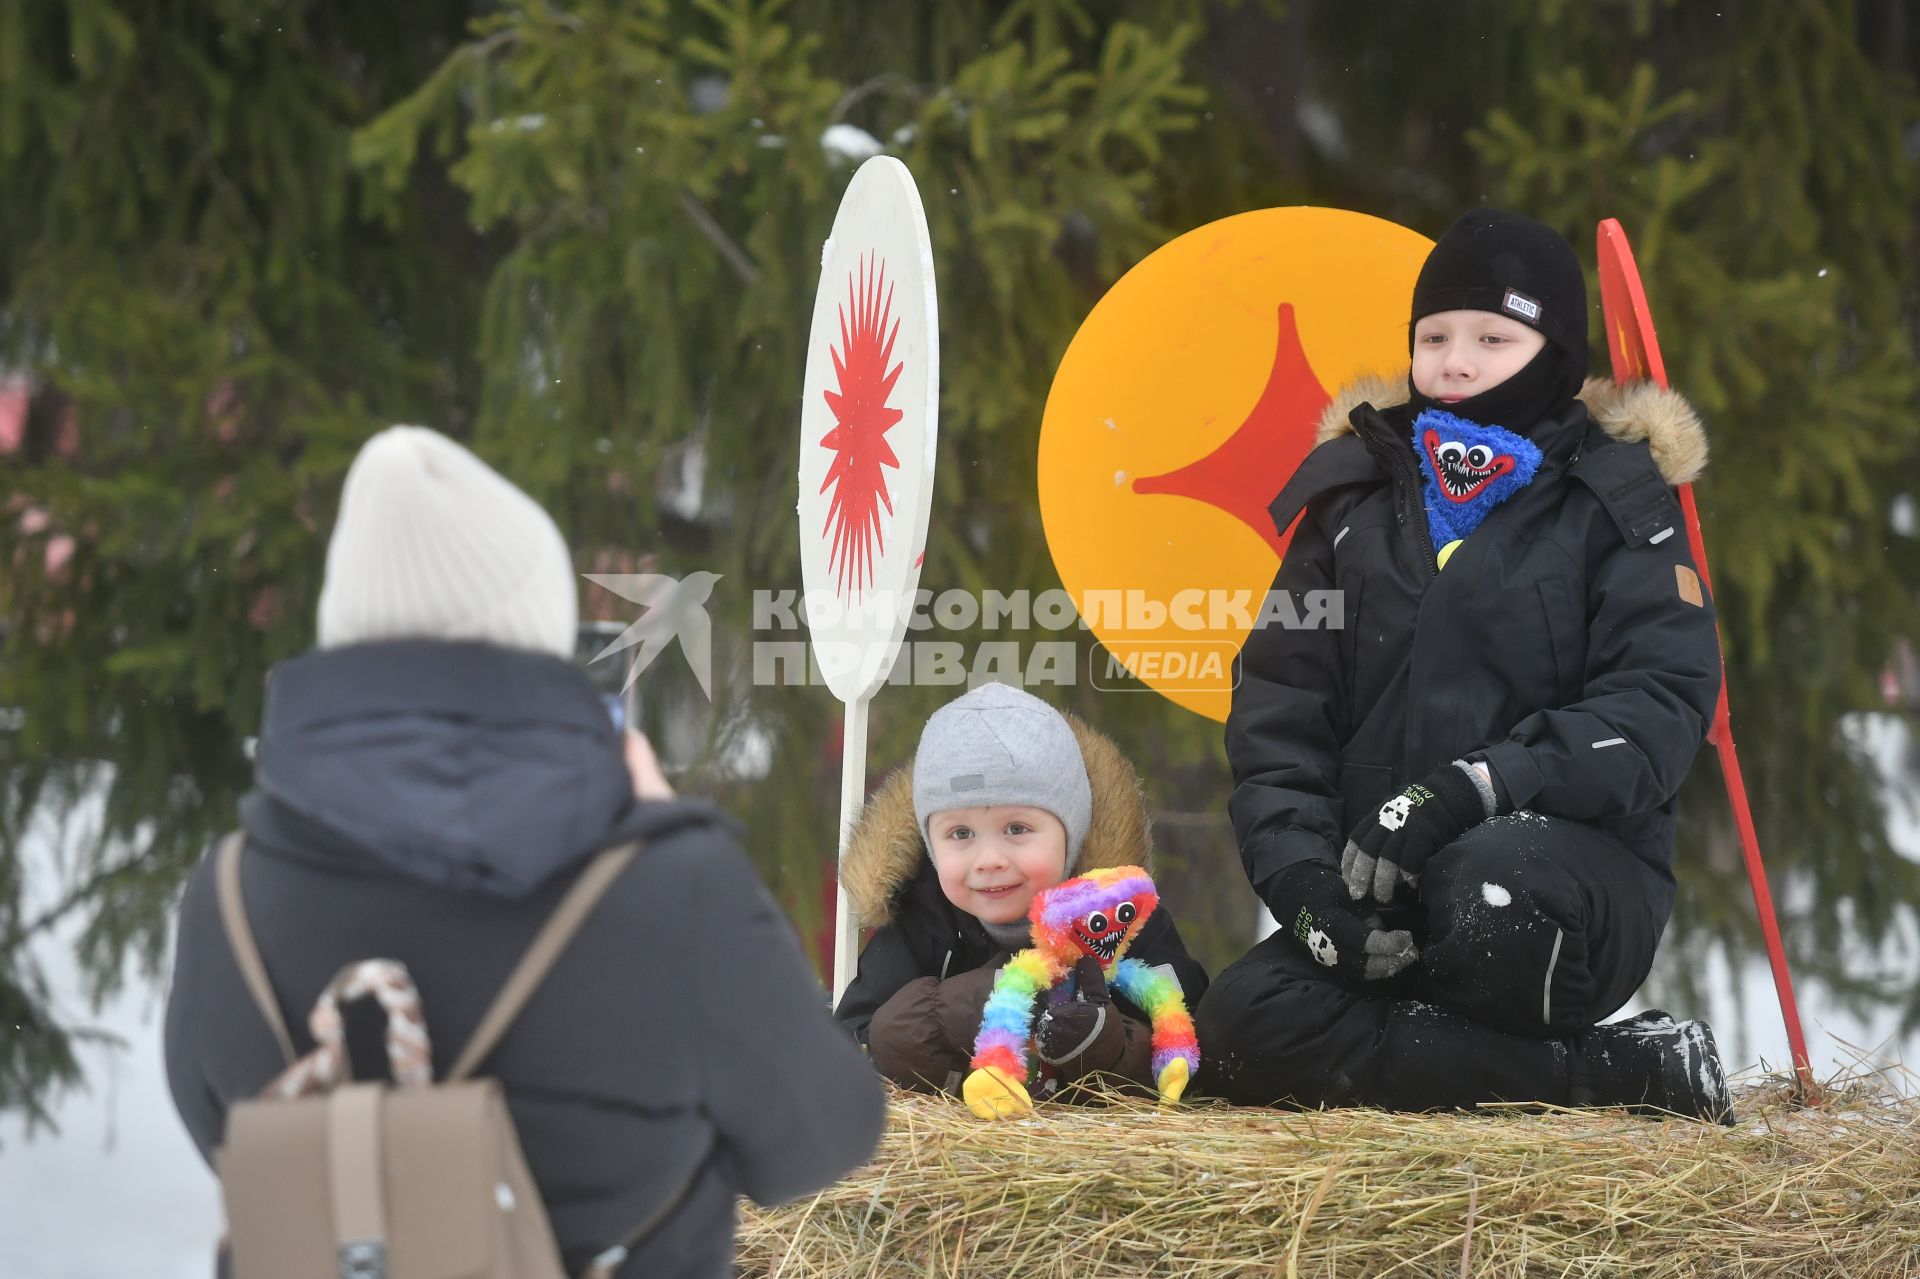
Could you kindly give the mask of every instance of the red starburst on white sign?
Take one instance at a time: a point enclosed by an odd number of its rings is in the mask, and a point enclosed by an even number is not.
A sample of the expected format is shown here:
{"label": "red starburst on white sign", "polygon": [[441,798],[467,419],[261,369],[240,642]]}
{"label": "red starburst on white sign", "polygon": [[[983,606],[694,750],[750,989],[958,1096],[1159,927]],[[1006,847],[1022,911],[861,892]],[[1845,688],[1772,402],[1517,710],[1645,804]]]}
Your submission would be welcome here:
{"label": "red starburst on white sign", "polygon": [[885,266],[869,254],[849,280],[847,302],[839,308],[840,343],[830,349],[839,388],[822,392],[836,422],[819,443],[835,453],[819,492],[834,488],[822,533],[832,535],[828,567],[835,571],[839,595],[858,592],[872,583],[876,558],[885,550],[881,511],[893,514],[884,467],[900,468],[885,433],[902,419],[903,413],[887,404],[905,362],[889,364],[901,322],[891,316],[892,286],[886,281]]}

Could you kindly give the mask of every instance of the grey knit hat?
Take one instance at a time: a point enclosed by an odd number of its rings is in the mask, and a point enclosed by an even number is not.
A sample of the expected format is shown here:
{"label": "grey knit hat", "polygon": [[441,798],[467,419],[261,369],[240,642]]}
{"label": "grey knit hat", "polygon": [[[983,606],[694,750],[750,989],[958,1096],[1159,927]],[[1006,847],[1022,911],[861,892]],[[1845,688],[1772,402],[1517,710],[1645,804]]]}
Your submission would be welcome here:
{"label": "grey knit hat", "polygon": [[1022,804],[1043,809],[1059,818],[1067,832],[1067,874],[1075,868],[1092,819],[1092,793],[1085,762],[1074,733],[1060,712],[1029,693],[995,682],[979,686],[934,712],[924,728],[914,761],[913,784],[915,815],[924,837],[932,814],[950,809]]}

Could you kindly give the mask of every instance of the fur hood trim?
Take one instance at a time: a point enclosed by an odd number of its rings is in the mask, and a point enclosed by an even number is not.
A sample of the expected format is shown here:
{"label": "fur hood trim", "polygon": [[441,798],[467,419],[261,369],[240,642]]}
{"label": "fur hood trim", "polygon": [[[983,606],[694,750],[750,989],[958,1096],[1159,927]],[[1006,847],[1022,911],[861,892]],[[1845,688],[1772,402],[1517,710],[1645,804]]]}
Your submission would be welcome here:
{"label": "fur hood trim", "polygon": [[[882,926],[892,922],[897,899],[929,855],[915,816],[912,789],[912,762],[895,769],[869,798],[854,829],[843,861],[842,880],[863,927]],[[1131,763],[1111,740],[1072,715],[1063,713],[1079,744],[1092,789],[1092,817],[1075,874],[1113,866],[1138,865],[1151,870],[1151,826],[1140,781]]]}
{"label": "fur hood trim", "polygon": [[[1710,449],[1704,427],[1697,414],[1681,394],[1644,380],[1621,386],[1605,378],[1588,378],[1579,396],[1592,418],[1611,438],[1627,443],[1646,442],[1665,481],[1675,487],[1695,481],[1704,470]],[[1364,401],[1382,409],[1406,403],[1409,397],[1405,373],[1396,379],[1368,374],[1339,389],[1323,414],[1316,435],[1316,446],[1352,431],[1349,414]]]}

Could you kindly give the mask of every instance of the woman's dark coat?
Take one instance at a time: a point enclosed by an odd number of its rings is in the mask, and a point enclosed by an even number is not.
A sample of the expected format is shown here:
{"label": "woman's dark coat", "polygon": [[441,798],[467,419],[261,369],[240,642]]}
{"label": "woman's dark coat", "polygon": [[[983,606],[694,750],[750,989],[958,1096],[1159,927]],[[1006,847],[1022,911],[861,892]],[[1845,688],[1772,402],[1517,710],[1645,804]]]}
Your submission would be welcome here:
{"label": "woman's dark coat", "polygon": [[[735,826],[710,806],[688,801],[638,803],[604,705],[584,676],[560,660],[472,644],[407,642],[361,645],[309,654],[274,669],[258,754],[257,787],[244,801],[243,899],[297,1051],[311,1050],[306,1014],[323,987],[349,961],[379,957],[403,961],[420,989],[438,1075],[447,1070],[511,969],[581,867],[600,849],[638,839],[641,851],[600,901],[480,1072],[498,1078],[572,1274],[690,1182],[688,1198],[620,1273],[656,1276],[730,1276],[735,1196],[769,1204],[816,1191],[869,1158],[884,1124],[884,1092],[839,1028],[793,932],[739,847]],[[220,922],[210,859],[197,869],[186,890],[164,1036],[174,1102],[203,1157],[219,1147],[229,1106],[256,1095],[286,1064],[246,989]]]}

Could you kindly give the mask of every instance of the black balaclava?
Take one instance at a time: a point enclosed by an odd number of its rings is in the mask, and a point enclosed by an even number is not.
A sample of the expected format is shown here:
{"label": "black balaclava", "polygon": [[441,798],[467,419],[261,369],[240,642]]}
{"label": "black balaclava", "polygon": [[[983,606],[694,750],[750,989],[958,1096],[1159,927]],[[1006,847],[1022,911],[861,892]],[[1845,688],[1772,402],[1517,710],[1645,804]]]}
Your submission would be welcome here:
{"label": "black balaclava", "polygon": [[[1555,229],[1532,219],[1497,209],[1479,208],[1462,215],[1440,238],[1423,264],[1414,289],[1409,328],[1410,352],[1415,325],[1425,316],[1449,310],[1482,310],[1506,316],[1541,332],[1548,341],[1530,362],[1506,381],[1474,397],[1446,406],[1446,411],[1484,425],[1497,425],[1524,435],[1540,422],[1563,414],[1579,392],[1588,372],[1586,286],[1580,263],[1566,240]],[[1413,387],[1409,373],[1409,391],[1415,415],[1433,403]]]}

